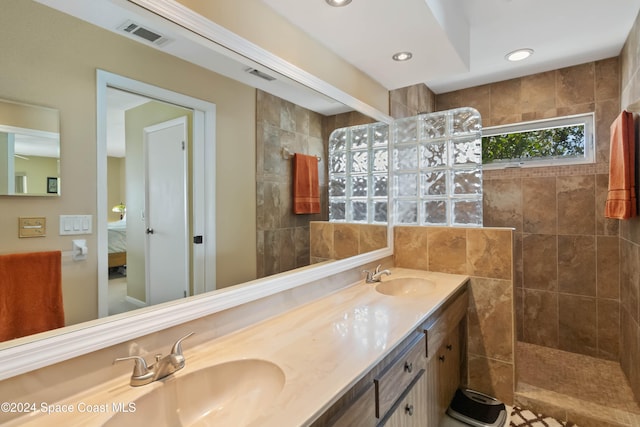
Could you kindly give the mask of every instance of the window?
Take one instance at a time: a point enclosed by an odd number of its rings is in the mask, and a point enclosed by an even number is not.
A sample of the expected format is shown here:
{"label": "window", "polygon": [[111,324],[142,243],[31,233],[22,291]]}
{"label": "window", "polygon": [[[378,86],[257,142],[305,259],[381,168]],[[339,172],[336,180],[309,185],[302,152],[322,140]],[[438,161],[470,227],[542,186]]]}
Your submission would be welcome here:
{"label": "window", "polygon": [[509,125],[484,128],[482,140],[482,160],[484,169],[496,169],[508,167],[525,167],[548,166],[591,163],[595,162],[593,129],[594,117],[593,113],[546,120],[528,122]]}

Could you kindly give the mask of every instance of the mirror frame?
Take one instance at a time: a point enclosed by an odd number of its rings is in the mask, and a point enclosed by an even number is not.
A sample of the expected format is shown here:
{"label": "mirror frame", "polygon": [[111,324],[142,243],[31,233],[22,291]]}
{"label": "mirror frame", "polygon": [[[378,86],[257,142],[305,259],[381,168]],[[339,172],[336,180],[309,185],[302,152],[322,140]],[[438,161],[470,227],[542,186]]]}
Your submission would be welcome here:
{"label": "mirror frame", "polygon": [[[181,300],[140,309],[133,315],[125,313],[65,327],[64,331],[54,330],[0,344],[0,380],[6,379],[99,350],[152,333],[301,286],[314,281],[371,263],[393,254],[393,219],[390,215],[387,226],[387,248],[381,249],[341,260],[282,273]],[[391,124],[392,118],[356,98],[197,14],[172,0],[127,0],[189,29],[230,50],[229,55],[242,55],[314,90],[332,98],[376,120]]]}

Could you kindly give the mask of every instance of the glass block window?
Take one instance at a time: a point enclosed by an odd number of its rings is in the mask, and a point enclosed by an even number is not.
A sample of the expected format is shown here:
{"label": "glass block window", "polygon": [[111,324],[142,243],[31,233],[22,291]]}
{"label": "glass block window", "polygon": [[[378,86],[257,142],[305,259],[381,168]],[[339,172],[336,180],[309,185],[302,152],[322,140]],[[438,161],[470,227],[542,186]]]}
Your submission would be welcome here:
{"label": "glass block window", "polygon": [[368,223],[378,223],[382,224],[387,222],[389,187],[388,183],[389,169],[389,126],[383,122],[334,130],[329,139],[329,221],[338,221]]}
{"label": "glass block window", "polygon": [[400,224],[455,226],[482,225],[482,130],[480,113],[472,108],[461,108],[396,120],[392,126],[391,162],[394,223]]}

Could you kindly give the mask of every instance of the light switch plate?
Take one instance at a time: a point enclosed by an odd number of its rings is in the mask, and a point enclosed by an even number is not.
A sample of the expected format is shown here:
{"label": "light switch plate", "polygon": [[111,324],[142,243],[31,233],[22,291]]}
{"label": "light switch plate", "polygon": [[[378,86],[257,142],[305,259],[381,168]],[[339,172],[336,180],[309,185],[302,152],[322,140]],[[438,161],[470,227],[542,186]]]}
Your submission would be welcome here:
{"label": "light switch plate", "polygon": [[42,237],[46,236],[46,217],[19,217],[18,226],[19,224],[18,232],[19,238],[38,237]]}
{"label": "light switch plate", "polygon": [[59,235],[75,235],[92,234],[92,215],[60,215],[59,230]]}

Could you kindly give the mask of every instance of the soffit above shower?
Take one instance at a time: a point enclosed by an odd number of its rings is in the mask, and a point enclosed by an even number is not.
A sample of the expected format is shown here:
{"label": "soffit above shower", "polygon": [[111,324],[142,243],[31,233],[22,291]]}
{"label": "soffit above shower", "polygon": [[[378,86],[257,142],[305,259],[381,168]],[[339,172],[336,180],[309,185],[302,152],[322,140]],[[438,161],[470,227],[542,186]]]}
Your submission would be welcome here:
{"label": "soffit above shower", "polygon": [[[390,90],[423,82],[436,94],[509,79],[612,57],[619,54],[640,9],[640,0],[413,0],[354,0],[346,7],[330,8],[324,0],[261,0],[282,16]],[[516,64],[504,60],[507,53],[520,48],[533,48],[536,55]],[[398,51],[412,51],[413,60],[401,63],[393,62],[390,57]]]}

